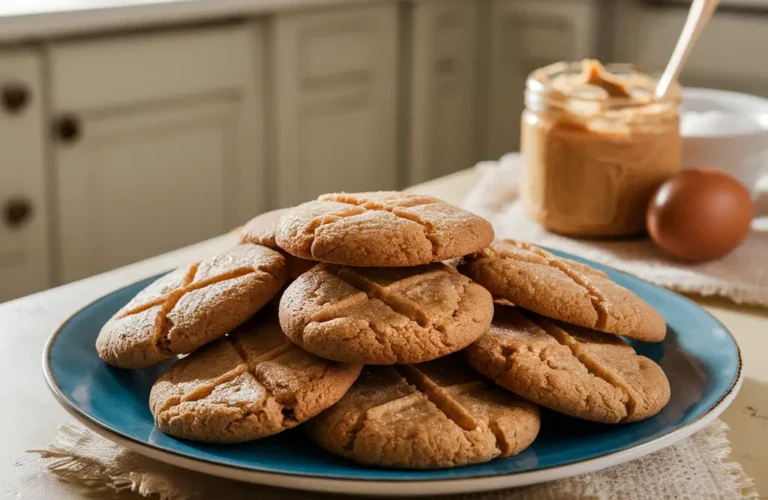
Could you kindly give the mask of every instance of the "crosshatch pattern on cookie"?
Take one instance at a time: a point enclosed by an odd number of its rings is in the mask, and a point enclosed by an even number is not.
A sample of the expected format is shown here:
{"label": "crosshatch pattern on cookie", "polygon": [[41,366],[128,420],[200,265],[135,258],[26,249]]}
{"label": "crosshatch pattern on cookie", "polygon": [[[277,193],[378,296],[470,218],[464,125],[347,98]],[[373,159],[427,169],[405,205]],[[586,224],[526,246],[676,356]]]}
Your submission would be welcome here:
{"label": "crosshatch pattern on cookie", "polygon": [[[404,316],[409,320],[422,328],[438,330],[443,336],[444,341],[448,344],[450,340],[446,338],[444,321],[440,324],[435,324],[426,310],[405,295],[406,290],[430,286],[430,282],[446,269],[437,266],[433,269],[425,272],[417,272],[397,281],[370,279],[351,268],[336,266],[327,266],[328,270],[356,290],[363,293],[350,295],[348,299],[326,304],[312,317],[313,321],[327,321],[344,315],[344,310],[351,305],[352,301],[379,300],[394,313]],[[458,298],[450,318],[461,306],[461,301],[470,282],[457,283],[456,288]]]}
{"label": "crosshatch pattern on cookie", "polygon": [[[341,194],[324,195],[319,197],[319,201],[331,201],[351,205],[360,210],[347,211],[345,215],[338,214],[339,218],[358,214],[367,211],[382,211],[387,212],[405,221],[414,222],[422,226],[425,238],[431,246],[431,251],[433,258],[438,255],[441,244],[435,232],[435,224],[421,217],[418,212],[405,210],[407,209],[421,206],[445,203],[433,197],[416,195],[404,197],[400,194],[390,197],[386,196],[378,197],[367,195]],[[327,223],[325,219],[320,221],[320,225]]]}
{"label": "crosshatch pattern on cookie", "polygon": [[582,288],[594,307],[596,317],[593,328],[598,329],[605,328],[611,311],[611,304],[605,295],[591,282],[589,277],[605,279],[609,279],[607,275],[595,269],[580,265],[573,261],[559,258],[552,254],[536,246],[523,242],[514,242],[515,246],[540,258],[540,260],[533,258],[526,259],[526,254],[508,252],[503,249],[489,248],[489,253],[496,258],[515,260],[535,264],[543,264],[558,270],[568,277],[578,286]]}
{"label": "crosshatch pattern on cookie", "polygon": [[291,428],[321,412],[341,398],[358,376],[362,366],[339,363],[318,358],[301,350],[284,336],[272,314],[261,313],[260,317],[247,323],[231,334],[204,347],[179,362],[154,384],[150,398],[150,406],[159,429],[175,436],[195,440],[217,442],[237,442],[260,438]]}
{"label": "crosshatch pattern on cookie", "polygon": [[321,264],[300,278],[287,289],[281,301],[281,323],[287,335],[304,348],[320,356],[341,361],[380,364],[423,362],[458,351],[486,332],[492,316],[492,302],[489,292],[454,270],[442,264],[400,269],[357,269],[341,266]]}
{"label": "crosshatch pattern on cookie", "polygon": [[276,294],[286,279],[285,260],[279,253],[259,245],[241,244],[211,258],[174,271],[151,284],[125,306],[106,324],[97,341],[98,353],[109,363],[124,367],[147,366],[193,350],[211,340],[222,335],[247,319]]}
{"label": "crosshatch pattern on cookie", "polygon": [[469,257],[459,269],[490,290],[498,304],[513,304],[549,317],[601,331],[646,341],[662,341],[666,332],[666,326],[660,314],[639,297],[614,282],[603,272],[572,260],[558,257],[534,245],[512,240],[496,241],[487,248]]}
{"label": "crosshatch pattern on cookie", "polygon": [[322,446],[333,452],[364,463],[397,467],[420,468],[449,467],[482,462],[519,453],[533,441],[539,429],[539,416],[535,405],[497,388],[469,370],[461,360],[453,357],[416,365],[405,364],[392,367],[367,367],[358,381],[338,404],[307,424],[310,435]]}
{"label": "crosshatch pattern on cookie", "polygon": [[433,197],[393,192],[351,194],[329,194],[295,208],[282,217],[278,226],[277,244],[298,257],[345,265],[394,267],[426,264],[462,256],[486,246],[493,239],[493,230],[488,222],[475,215]]}
{"label": "crosshatch pattern on cookie", "polygon": [[584,419],[607,423],[632,422],[652,417],[666,405],[670,397],[670,387],[662,369],[650,359],[637,355],[632,347],[618,337],[550,320],[539,315],[499,306],[489,333],[466,350],[466,358],[473,367],[509,390],[551,409]]}

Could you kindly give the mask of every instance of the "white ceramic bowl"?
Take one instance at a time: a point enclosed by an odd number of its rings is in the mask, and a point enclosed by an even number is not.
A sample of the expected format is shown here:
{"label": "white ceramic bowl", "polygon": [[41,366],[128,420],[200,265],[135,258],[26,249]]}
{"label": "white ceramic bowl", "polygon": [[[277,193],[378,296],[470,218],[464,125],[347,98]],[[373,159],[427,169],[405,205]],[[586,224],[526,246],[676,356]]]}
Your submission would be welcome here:
{"label": "white ceramic bowl", "polygon": [[726,171],[742,182],[754,194],[761,177],[768,172],[768,99],[741,93],[719,90],[699,88],[684,88],[683,93],[682,116],[684,121],[686,112],[722,112],[751,121],[754,126],[752,130],[724,129],[708,132],[687,133],[683,126],[682,151],[682,168],[710,167]]}

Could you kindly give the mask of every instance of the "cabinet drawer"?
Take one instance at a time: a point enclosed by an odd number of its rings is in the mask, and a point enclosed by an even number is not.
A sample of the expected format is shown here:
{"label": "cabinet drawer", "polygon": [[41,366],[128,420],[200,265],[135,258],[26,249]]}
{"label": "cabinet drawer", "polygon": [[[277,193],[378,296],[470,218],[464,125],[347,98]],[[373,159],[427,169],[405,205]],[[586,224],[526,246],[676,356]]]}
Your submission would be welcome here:
{"label": "cabinet drawer", "polygon": [[271,33],[271,78],[274,91],[273,114],[274,145],[273,160],[276,185],[275,204],[285,206],[300,203],[328,191],[363,191],[396,188],[398,181],[396,136],[398,12],[395,2],[380,2],[375,5],[339,10],[278,15],[274,18]]}
{"label": "cabinet drawer", "polygon": [[146,34],[54,44],[49,46],[54,116],[53,125],[52,168],[56,175],[55,193],[58,251],[56,258],[61,282],[71,281],[137,261],[221,234],[267,208],[264,199],[265,188],[263,125],[263,31],[259,23],[158,34]]}
{"label": "cabinet drawer", "polygon": [[46,256],[47,250],[42,248],[33,248],[0,255],[0,303],[34,293],[49,287],[47,271],[48,266]]}
{"label": "cabinet drawer", "polygon": [[587,57],[596,57],[599,53],[599,12],[608,3],[604,0],[494,0],[490,5],[490,28],[487,69],[488,90],[485,103],[487,115],[485,137],[485,158],[496,159],[505,153],[519,149],[520,117],[524,106],[523,99],[526,79],[529,73],[539,67],[563,60],[577,60]]}
{"label": "cabinet drawer", "polygon": [[469,167],[477,161],[475,143],[477,103],[476,95],[477,89],[478,3],[461,0],[433,0],[418,2],[409,10],[406,37],[409,42],[403,45],[401,59],[405,64],[404,70],[409,76],[408,99],[410,108],[408,112],[408,183],[414,184]]}
{"label": "cabinet drawer", "polygon": [[[715,14],[697,43],[681,75],[681,82],[685,85],[724,88],[768,96],[768,67],[760,62],[758,55],[759,48],[768,47],[768,17],[728,11]],[[687,15],[687,9],[629,3],[619,8],[618,31],[616,35],[618,46],[617,60],[633,62],[650,67],[663,68],[672,53]]]}
{"label": "cabinet drawer", "polygon": [[57,157],[59,169],[57,192],[62,282],[69,282],[169,251],[225,232],[232,225],[227,223],[227,172],[233,165],[230,156],[236,128],[236,103],[212,101],[208,103],[187,103],[177,108],[161,108],[134,114],[102,117],[88,122],[89,133],[73,148],[59,151]]}
{"label": "cabinet drawer", "polygon": [[371,68],[373,61],[371,33],[363,20],[359,19],[359,15],[352,14],[352,18],[342,19],[323,19],[323,16],[301,33],[299,43],[301,77],[305,84],[321,83],[323,79],[334,78],[355,77],[355,75],[365,75]]}
{"label": "cabinet drawer", "polygon": [[380,54],[378,48],[378,39],[380,20],[379,9],[362,8],[349,11],[315,12],[282,18],[278,20],[278,26],[291,25],[293,30],[292,51],[296,54],[297,74],[300,84],[308,87],[329,85],[333,86],[340,82],[366,80],[376,68]]}
{"label": "cabinet drawer", "polygon": [[145,34],[56,43],[48,46],[52,80],[52,104],[54,112],[75,109],[81,111],[108,106],[115,107],[145,101],[168,99],[214,91],[226,91],[254,77],[247,72],[253,68],[248,59],[252,52],[253,37],[246,26],[201,29],[167,33]]}
{"label": "cabinet drawer", "polygon": [[15,104],[4,104],[0,109],[0,150],[3,156],[0,162],[0,302],[45,288],[49,285],[47,207],[45,192],[44,163],[43,117],[42,64],[40,54],[32,50],[9,50],[0,52],[0,91],[5,95],[10,92],[16,95]]}

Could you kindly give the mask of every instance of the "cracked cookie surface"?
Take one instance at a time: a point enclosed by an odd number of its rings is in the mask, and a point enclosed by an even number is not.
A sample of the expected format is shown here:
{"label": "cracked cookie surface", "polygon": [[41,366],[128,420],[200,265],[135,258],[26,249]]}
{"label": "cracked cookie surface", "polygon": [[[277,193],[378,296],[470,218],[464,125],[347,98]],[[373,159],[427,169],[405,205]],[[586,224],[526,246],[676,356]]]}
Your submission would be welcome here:
{"label": "cracked cookie surface", "polygon": [[467,258],[458,269],[488,289],[499,303],[516,305],[551,318],[604,332],[648,342],[658,342],[664,339],[666,332],[666,325],[662,316],[649,304],[629,290],[615,283],[603,272],[572,260],[559,257],[531,244],[510,240],[501,240],[493,243],[487,248]]}
{"label": "cracked cookie surface", "polygon": [[225,334],[248,319],[277,294],[286,279],[286,262],[281,254],[263,246],[246,243],[231,248],[208,259],[165,275],[140,292],[103,326],[96,341],[97,352],[106,363],[123,368],[137,368],[149,366],[193,350]]}
{"label": "cracked cookie surface", "polygon": [[670,388],[668,380],[660,367],[650,359],[637,355],[633,348],[618,337],[548,319],[536,314],[498,305],[489,333],[467,348],[463,353],[471,366],[503,387],[525,398],[556,411],[587,420],[605,423],[633,422],[649,418],[658,413],[670,400]]}
{"label": "cracked cookie surface", "polygon": [[539,431],[540,421],[536,405],[498,388],[468,368],[461,358],[455,355],[418,365],[399,365],[391,367],[373,366],[365,367],[359,379],[339,402],[306,424],[305,428],[314,441],[331,452],[364,464],[403,468],[446,468],[479,463],[518,454],[532,443]]}
{"label": "cracked cookie surface", "polygon": [[491,224],[480,217],[433,197],[395,192],[372,192],[352,194],[328,194],[294,208],[280,218],[276,235],[276,243],[292,255],[300,258],[330,263],[361,267],[406,267],[443,261],[466,255],[484,248],[492,241],[494,233]]}
{"label": "cracked cookie surface", "polygon": [[302,259],[294,256],[285,251],[277,245],[275,237],[277,227],[279,219],[292,209],[278,209],[258,215],[249,221],[242,229],[240,235],[242,242],[248,242],[254,244],[262,245],[280,252],[286,259],[288,278],[294,279],[308,270],[316,264],[316,261]]}
{"label": "cracked cookie surface", "polygon": [[439,263],[407,268],[355,268],[321,263],[298,278],[285,290],[280,302],[280,323],[287,336],[302,348],[319,356],[338,361],[369,364],[420,363],[453,353],[465,347],[487,332],[494,312],[490,292],[448,266]]}
{"label": "cracked cookie surface", "polygon": [[270,307],[239,327],[229,335],[203,347],[178,362],[155,382],[150,393],[150,408],[156,424],[163,432],[181,438],[199,441],[227,443],[253,440],[280,432],[313,417],[339,400],[358,377],[362,365],[345,364],[322,359],[305,352],[290,342],[280,330],[275,311]]}

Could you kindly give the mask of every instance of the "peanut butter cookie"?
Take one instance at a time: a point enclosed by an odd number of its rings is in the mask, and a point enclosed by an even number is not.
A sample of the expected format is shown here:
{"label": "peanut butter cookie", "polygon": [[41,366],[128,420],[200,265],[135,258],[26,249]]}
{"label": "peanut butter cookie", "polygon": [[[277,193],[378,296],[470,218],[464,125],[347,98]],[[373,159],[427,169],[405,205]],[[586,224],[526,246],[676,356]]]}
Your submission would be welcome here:
{"label": "peanut butter cookie", "polygon": [[368,364],[418,363],[431,360],[460,350],[487,332],[493,313],[492,297],[487,290],[446,265],[438,264],[407,268],[355,268],[326,264],[319,264],[295,280],[285,291],[280,303],[280,323],[287,336],[304,349],[319,356],[339,361]]}
{"label": "peanut butter cookie", "polygon": [[281,216],[290,211],[290,209],[278,209],[258,215],[249,221],[243,228],[240,234],[242,242],[247,242],[264,246],[280,252],[286,259],[288,274],[289,279],[294,279],[314,266],[318,262],[298,258],[286,252],[276,244],[275,237],[278,222]]}
{"label": "peanut butter cookie", "polygon": [[162,277],[143,290],[104,325],[96,341],[98,355],[109,364],[123,368],[137,368],[149,366],[193,350],[225,334],[248,319],[277,294],[286,279],[286,265],[284,257],[280,253],[260,245],[241,244],[201,262],[181,268]]}
{"label": "peanut butter cookie", "polygon": [[492,241],[494,233],[489,222],[471,213],[432,197],[396,192],[372,192],[355,194],[328,194],[292,209],[279,220],[275,243],[296,257],[330,263],[362,267],[402,267],[420,265],[456,258],[482,249]]}
{"label": "peanut butter cookie", "polygon": [[666,325],[662,316],[649,304],[629,290],[615,283],[603,272],[574,261],[558,257],[534,245],[512,240],[495,241],[491,246],[467,258],[460,270],[490,291],[496,300],[513,304],[551,318],[597,330],[649,342],[658,342],[664,339],[666,332]]}
{"label": "peanut butter cookie", "polygon": [[153,385],[150,395],[150,408],[157,426],[164,432],[180,438],[208,442],[227,443],[247,441],[271,435],[293,427],[312,417],[334,404],[343,396],[359,375],[362,365],[344,364],[318,358],[301,350],[289,341],[280,330],[274,309],[269,307],[229,335],[201,348],[178,362]]}
{"label": "peanut butter cookie", "polygon": [[316,443],[333,453],[364,464],[400,468],[446,468],[478,463],[518,454],[530,445],[538,434],[540,423],[538,409],[534,404],[498,388],[467,368],[460,358],[450,357],[418,365],[399,365],[392,367],[366,367],[359,379],[338,403],[306,424],[305,428]]}
{"label": "peanut butter cookie", "polygon": [[515,308],[498,306],[490,332],[464,351],[470,364],[481,373],[493,379],[501,386],[525,398],[554,410],[579,418],[605,423],[633,422],[649,418],[658,413],[670,400],[670,388],[668,380],[660,367],[650,359],[637,355],[632,347],[618,337],[555,321]]}

